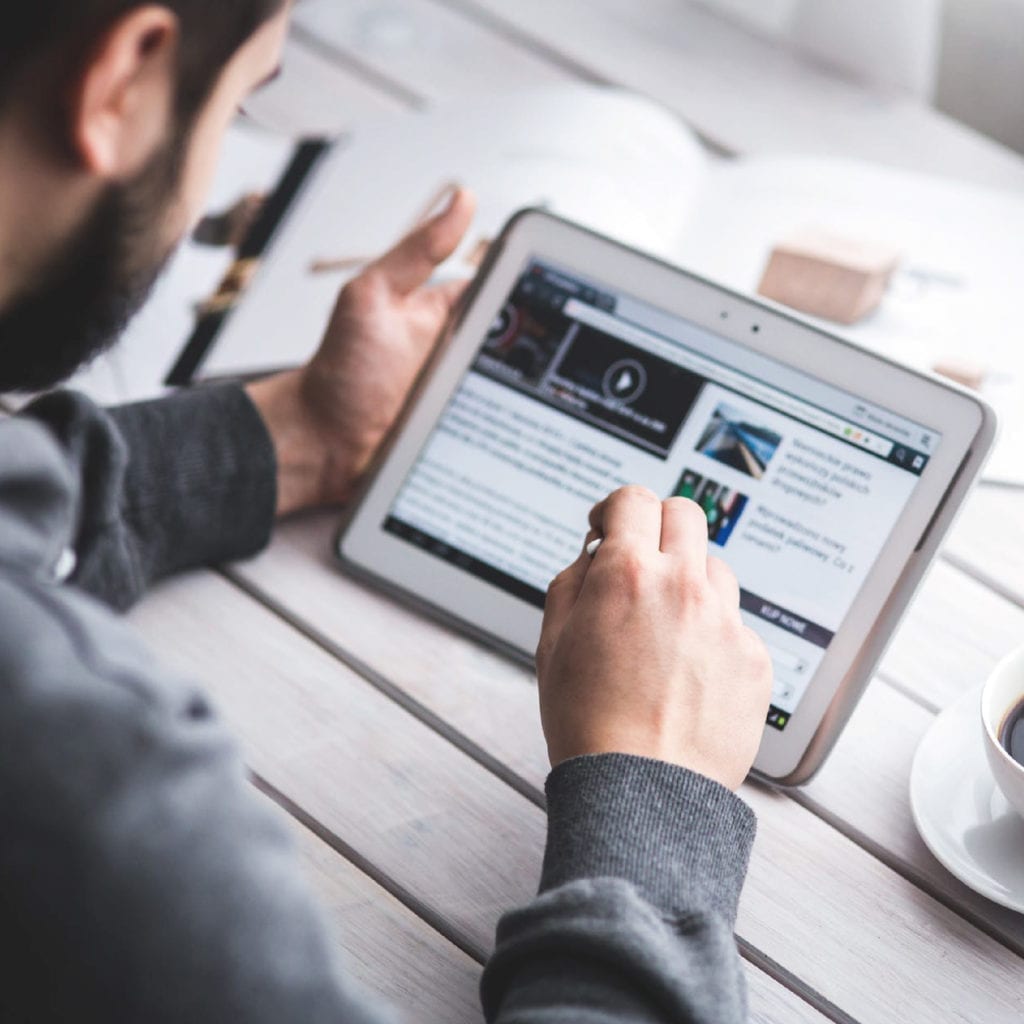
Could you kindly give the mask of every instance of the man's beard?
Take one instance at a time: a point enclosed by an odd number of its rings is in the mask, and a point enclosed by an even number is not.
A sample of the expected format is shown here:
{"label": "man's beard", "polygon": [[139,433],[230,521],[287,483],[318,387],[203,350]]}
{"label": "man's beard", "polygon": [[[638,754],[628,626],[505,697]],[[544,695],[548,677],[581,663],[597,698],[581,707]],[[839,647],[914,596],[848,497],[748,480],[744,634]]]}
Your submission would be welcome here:
{"label": "man's beard", "polygon": [[172,252],[160,235],[175,193],[180,165],[180,145],[167,146],[130,182],[109,187],[81,226],[39,277],[37,286],[17,298],[9,309],[0,313],[0,392],[46,390],[64,381],[78,369],[110,348],[145,302]]}

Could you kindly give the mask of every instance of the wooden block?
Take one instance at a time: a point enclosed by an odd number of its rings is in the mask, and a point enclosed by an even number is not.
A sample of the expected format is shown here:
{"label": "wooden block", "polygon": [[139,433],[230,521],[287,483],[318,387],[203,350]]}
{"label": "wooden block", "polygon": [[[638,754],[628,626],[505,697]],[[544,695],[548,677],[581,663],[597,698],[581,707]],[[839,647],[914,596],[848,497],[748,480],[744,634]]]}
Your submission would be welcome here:
{"label": "wooden block", "polygon": [[938,363],[933,366],[934,372],[964,386],[974,390],[981,390],[989,371],[984,365],[963,360],[949,359]]}
{"label": "wooden block", "polygon": [[845,324],[857,323],[879,306],[899,261],[899,253],[887,246],[845,238],[817,230],[805,230],[780,243],[773,251],[758,289],[760,295],[808,314]]}

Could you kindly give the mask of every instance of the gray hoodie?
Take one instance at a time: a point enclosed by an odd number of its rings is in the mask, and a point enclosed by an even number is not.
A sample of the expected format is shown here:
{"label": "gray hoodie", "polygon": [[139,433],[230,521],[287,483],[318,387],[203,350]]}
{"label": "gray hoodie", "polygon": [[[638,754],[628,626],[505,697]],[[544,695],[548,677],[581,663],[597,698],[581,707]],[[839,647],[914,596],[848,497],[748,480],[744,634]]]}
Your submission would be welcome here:
{"label": "gray hoodie", "polygon": [[[377,1021],[379,1010],[360,1001],[332,957],[324,922],[307,889],[285,828],[248,784],[236,745],[196,684],[161,669],[120,615],[155,580],[181,569],[248,556],[267,543],[273,524],[275,469],[272,446],[259,415],[241,389],[224,386],[106,412],[73,393],[52,395],[0,426],[0,924],[3,954],[0,1020],[297,1024]],[[482,985],[484,1016],[504,1024],[667,1021],[734,1022],[745,1018],[745,994],[732,929],[754,830],[753,815],[742,802],[710,780],[658,762],[614,755],[573,760],[553,772],[548,782],[549,836],[538,899],[504,918]]]}

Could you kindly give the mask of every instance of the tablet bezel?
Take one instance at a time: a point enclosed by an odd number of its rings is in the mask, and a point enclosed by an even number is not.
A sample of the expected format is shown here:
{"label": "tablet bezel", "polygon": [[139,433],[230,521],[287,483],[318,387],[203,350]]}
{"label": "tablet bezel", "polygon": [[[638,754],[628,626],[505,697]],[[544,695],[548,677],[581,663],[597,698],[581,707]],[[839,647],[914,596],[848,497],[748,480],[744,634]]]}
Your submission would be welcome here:
{"label": "tablet bezel", "polygon": [[544,212],[530,210],[516,215],[505,229],[444,340],[338,539],[337,556],[348,571],[379,584],[523,661],[531,663],[542,616],[537,608],[384,531],[381,526],[451,397],[478,352],[491,325],[529,261],[537,258],[579,270],[580,275],[656,307],[941,433],[944,437],[830,646],[812,684],[783,732],[767,728],[755,766],[756,773],[779,785],[803,784],[819,767],[853,709],[912,594],[990,449],[995,433],[994,414],[976,395],[878,356],[762,302],[732,292]]}

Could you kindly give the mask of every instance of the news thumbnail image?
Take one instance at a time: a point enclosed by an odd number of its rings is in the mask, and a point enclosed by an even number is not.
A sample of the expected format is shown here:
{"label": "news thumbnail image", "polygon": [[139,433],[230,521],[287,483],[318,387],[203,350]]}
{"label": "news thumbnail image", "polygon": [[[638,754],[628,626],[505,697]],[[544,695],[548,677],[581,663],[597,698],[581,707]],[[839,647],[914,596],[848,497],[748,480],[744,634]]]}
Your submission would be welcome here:
{"label": "news thumbnail image", "polygon": [[692,470],[685,470],[673,494],[694,500],[704,511],[708,521],[709,541],[724,548],[748,503],[748,497]]}
{"label": "news thumbnail image", "polygon": [[722,402],[717,408],[698,441],[697,450],[705,456],[757,479],[761,479],[782,441],[782,437],[773,431],[751,420],[748,413],[743,412],[728,404]]}
{"label": "news thumbnail image", "polygon": [[492,325],[481,354],[491,365],[498,364],[507,374],[524,385],[537,385],[544,376],[564,340],[572,322],[555,307],[523,302],[521,296],[513,296],[497,316]]}

